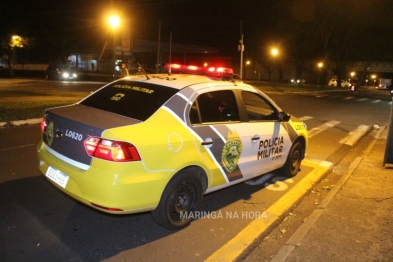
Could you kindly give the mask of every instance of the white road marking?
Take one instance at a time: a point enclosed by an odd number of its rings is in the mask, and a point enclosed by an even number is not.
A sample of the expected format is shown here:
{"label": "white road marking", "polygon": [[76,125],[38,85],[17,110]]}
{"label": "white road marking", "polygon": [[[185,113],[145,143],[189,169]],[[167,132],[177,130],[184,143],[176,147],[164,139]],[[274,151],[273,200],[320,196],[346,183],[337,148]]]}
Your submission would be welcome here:
{"label": "white road marking", "polygon": [[260,185],[266,182],[275,175],[272,173],[267,173],[269,174],[262,175],[262,176],[258,178],[253,180],[249,180],[244,182],[245,184],[253,186],[256,185]]}
{"label": "white road marking", "polygon": [[328,161],[315,159],[308,158],[306,157],[302,162],[303,164],[319,166],[324,166],[322,167],[328,168],[328,169],[333,167],[333,163]]}
{"label": "white road marking", "polygon": [[349,132],[349,134],[345,137],[342,139],[341,139],[339,143],[344,144],[351,146],[354,146],[359,140],[362,137],[371,129],[371,126],[365,125],[360,125],[353,131]]}
{"label": "white road marking", "polygon": [[310,116],[305,116],[298,118],[303,121],[304,121],[314,118]]}
{"label": "white road marking", "polygon": [[308,131],[308,137],[310,138],[328,129],[329,128],[331,128],[340,123],[340,121],[332,120],[318,127],[316,127]]}

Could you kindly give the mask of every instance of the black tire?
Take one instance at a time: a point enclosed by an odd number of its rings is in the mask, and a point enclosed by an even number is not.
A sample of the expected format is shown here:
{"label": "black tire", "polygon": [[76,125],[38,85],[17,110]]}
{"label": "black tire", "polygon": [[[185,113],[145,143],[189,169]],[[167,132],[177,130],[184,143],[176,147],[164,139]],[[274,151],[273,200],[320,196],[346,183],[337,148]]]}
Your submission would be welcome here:
{"label": "black tire", "polygon": [[287,177],[294,177],[300,170],[301,163],[304,153],[304,149],[301,143],[299,142],[295,142],[292,146],[289,153],[286,161],[283,167],[279,170],[281,174]]}
{"label": "black tire", "polygon": [[202,203],[203,195],[203,189],[202,182],[195,168],[190,168],[181,171],[170,180],[163,193],[156,209],[151,212],[153,219],[160,225],[168,229],[179,229],[189,225],[195,216],[195,211],[199,211]]}

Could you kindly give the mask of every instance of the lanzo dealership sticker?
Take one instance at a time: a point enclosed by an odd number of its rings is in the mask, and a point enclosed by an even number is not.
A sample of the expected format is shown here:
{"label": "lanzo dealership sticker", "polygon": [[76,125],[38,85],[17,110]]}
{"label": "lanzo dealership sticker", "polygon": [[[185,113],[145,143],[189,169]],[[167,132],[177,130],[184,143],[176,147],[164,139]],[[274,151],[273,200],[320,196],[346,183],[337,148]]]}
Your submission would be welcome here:
{"label": "lanzo dealership sticker", "polygon": [[52,120],[47,127],[46,130],[46,137],[48,145],[51,146],[52,142],[53,144],[54,134],[54,124]]}

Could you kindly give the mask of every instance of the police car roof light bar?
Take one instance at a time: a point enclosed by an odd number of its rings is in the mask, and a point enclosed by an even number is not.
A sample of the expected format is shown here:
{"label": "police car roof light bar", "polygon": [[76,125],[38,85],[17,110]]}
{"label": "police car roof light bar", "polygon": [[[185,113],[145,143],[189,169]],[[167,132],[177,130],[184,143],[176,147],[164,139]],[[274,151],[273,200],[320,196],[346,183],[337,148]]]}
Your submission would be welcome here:
{"label": "police car roof light bar", "polygon": [[233,76],[233,69],[231,68],[217,67],[213,67],[205,68],[201,66],[188,65],[176,64],[171,64],[167,63],[164,68],[172,69],[172,71],[177,73],[194,74],[202,74],[208,76],[217,77],[232,78]]}

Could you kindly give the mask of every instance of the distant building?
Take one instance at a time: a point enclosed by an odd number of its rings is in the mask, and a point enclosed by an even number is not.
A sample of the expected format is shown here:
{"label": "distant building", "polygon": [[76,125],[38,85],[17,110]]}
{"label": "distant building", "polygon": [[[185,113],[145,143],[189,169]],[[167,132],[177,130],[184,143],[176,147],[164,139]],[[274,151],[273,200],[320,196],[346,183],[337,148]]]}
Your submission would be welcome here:
{"label": "distant building", "polygon": [[[202,64],[208,60],[214,61],[217,50],[210,47],[206,47],[173,43],[161,43],[158,48],[158,42],[152,41],[144,41],[141,40],[133,42],[132,51],[122,51],[120,46],[116,46],[116,65],[122,61],[127,63],[130,70],[137,70],[137,63],[142,64],[146,71],[150,72],[161,71],[166,63],[170,61],[173,63],[179,63],[190,64],[195,63]],[[113,61],[114,49],[105,47],[101,50],[70,50],[70,56],[68,57],[71,67],[79,68],[78,70],[88,71],[111,72],[113,69]],[[158,55],[158,70],[157,67],[157,53]]]}

